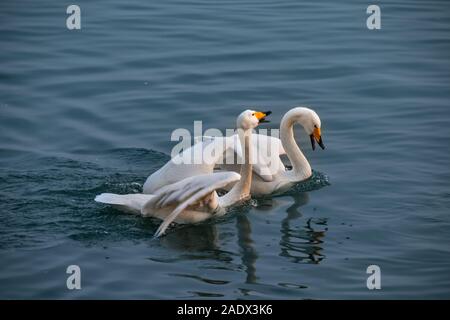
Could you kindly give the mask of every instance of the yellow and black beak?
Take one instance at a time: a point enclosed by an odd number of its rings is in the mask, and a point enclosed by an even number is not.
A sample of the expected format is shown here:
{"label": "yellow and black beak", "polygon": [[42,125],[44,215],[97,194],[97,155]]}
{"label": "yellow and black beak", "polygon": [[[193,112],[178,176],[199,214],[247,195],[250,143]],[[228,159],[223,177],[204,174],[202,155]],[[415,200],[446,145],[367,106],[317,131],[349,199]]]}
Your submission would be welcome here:
{"label": "yellow and black beak", "polygon": [[264,111],[266,112],[256,112],[255,111],[254,116],[258,119],[259,123],[266,123],[271,121],[266,120],[266,116],[270,115],[273,112],[269,111]]}
{"label": "yellow and black beak", "polygon": [[317,140],[317,142],[322,149],[325,149],[325,147],[322,140],[320,127],[319,128],[315,126],[313,132],[310,136],[311,143],[313,151],[314,149],[315,151],[315,143]]}

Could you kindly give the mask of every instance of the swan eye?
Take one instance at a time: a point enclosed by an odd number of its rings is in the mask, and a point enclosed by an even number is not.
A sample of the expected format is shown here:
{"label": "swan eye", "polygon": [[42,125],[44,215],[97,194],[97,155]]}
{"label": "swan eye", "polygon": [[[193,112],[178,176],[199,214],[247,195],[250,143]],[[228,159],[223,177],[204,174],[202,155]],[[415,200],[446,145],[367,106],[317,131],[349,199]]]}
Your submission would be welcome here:
{"label": "swan eye", "polygon": [[255,116],[255,113],[252,113],[252,116]]}

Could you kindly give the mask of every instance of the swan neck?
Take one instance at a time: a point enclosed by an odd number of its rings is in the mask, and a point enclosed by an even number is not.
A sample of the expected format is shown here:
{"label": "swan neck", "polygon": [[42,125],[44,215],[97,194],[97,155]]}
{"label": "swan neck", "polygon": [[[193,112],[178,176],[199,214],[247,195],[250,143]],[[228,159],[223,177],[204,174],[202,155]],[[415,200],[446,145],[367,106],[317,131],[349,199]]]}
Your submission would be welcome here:
{"label": "swan neck", "polygon": [[252,130],[250,129],[246,130],[238,129],[238,134],[241,144],[243,147],[243,161],[240,172],[241,177],[239,181],[235,184],[229,192],[220,198],[222,207],[226,207],[231,205],[239,201],[246,200],[250,198],[250,194],[252,177],[252,147],[251,149]]}
{"label": "swan neck", "polygon": [[293,127],[296,122],[300,123],[303,127],[302,121],[295,121],[292,115],[286,114],[283,118],[280,127],[280,133],[282,144],[290,161],[293,168],[292,172],[296,181],[304,180],[310,177],[312,173],[310,164],[306,158],[295,140]]}
{"label": "swan neck", "polygon": [[241,145],[243,145],[244,157],[244,163],[242,164],[240,172],[242,185],[239,187],[241,188],[240,192],[242,196],[246,198],[250,197],[250,193],[252,176],[252,161],[251,163],[252,155],[251,141],[252,137],[252,130],[246,130],[240,137],[241,141]]}

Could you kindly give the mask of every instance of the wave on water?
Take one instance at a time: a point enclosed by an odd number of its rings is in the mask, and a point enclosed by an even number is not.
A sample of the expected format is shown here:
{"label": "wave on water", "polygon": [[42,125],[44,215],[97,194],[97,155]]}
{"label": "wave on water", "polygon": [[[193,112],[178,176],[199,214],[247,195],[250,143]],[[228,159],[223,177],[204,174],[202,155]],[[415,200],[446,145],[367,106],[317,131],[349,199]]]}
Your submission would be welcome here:
{"label": "wave on water", "polygon": [[321,189],[322,188],[331,185],[329,177],[324,173],[317,171],[313,170],[312,173],[311,177],[304,181],[299,182],[295,184],[292,188],[285,193],[286,194],[305,192],[308,192]]}

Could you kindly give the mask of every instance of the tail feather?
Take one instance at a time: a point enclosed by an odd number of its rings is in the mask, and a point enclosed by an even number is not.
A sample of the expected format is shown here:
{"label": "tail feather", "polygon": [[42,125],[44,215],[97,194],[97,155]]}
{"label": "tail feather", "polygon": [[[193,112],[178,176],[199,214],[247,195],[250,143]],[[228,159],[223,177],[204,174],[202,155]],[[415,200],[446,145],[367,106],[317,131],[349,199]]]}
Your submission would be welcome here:
{"label": "tail feather", "polygon": [[141,210],[145,203],[153,198],[153,195],[145,194],[129,194],[121,195],[109,193],[103,193],[96,196],[95,201],[100,203],[109,204],[116,208],[120,210],[137,214],[141,214]]}

